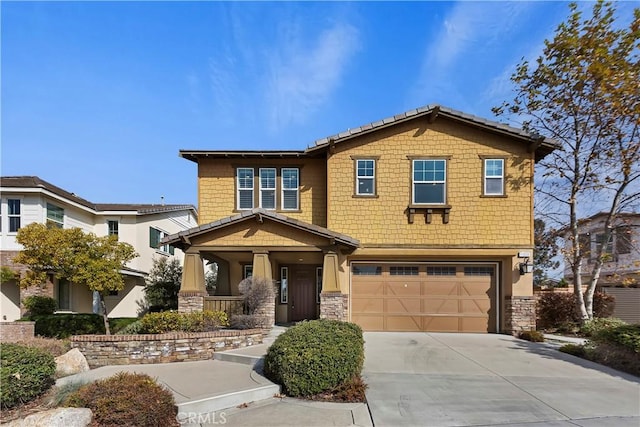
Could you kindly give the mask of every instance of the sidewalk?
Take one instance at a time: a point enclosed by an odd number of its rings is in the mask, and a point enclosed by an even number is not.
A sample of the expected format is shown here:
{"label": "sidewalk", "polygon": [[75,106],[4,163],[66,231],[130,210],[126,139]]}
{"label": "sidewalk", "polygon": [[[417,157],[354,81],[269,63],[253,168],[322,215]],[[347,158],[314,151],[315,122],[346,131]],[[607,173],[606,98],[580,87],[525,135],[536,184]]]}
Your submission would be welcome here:
{"label": "sidewalk", "polygon": [[178,408],[178,417],[182,426],[212,426],[216,425],[243,426],[373,426],[366,403],[353,404],[316,402],[280,397],[280,387],[263,376],[261,371],[262,359],[270,345],[285,328],[275,326],[263,344],[216,353],[215,360],[156,364],[106,366],[83,373],[59,379],[55,384],[61,386],[71,383],[92,381],[108,377],[122,371],[148,374],[172,391]]}

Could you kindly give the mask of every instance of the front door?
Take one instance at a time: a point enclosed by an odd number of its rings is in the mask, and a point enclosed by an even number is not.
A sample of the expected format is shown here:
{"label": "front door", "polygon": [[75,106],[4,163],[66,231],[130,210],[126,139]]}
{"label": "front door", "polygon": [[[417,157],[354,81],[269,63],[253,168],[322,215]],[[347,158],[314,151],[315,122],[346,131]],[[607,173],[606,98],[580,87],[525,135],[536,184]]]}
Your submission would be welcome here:
{"label": "front door", "polygon": [[307,319],[313,319],[317,317],[316,291],[315,286],[315,266],[307,265],[290,266],[289,307],[289,317],[290,321],[299,321]]}

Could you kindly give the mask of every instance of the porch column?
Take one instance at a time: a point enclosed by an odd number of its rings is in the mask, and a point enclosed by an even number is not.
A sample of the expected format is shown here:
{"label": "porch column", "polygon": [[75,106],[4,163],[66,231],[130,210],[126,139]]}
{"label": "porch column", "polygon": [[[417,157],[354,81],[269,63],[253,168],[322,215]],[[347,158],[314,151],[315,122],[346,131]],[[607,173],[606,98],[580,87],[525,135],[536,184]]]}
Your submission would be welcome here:
{"label": "porch column", "polygon": [[349,296],[341,293],[339,274],[339,264],[338,253],[331,251],[324,253],[323,269],[322,288],[320,306],[320,318],[327,319],[346,321],[348,320],[348,300]]}
{"label": "porch column", "polygon": [[204,299],[207,294],[204,273],[204,267],[203,260],[198,251],[194,252],[186,252],[183,264],[183,271],[181,285],[178,297],[178,312],[184,312],[203,311],[204,307]]}
{"label": "porch column", "polygon": [[253,268],[252,275],[256,277],[261,277],[265,278],[269,280],[273,280],[272,270],[268,252],[263,252],[255,251],[253,254]]}

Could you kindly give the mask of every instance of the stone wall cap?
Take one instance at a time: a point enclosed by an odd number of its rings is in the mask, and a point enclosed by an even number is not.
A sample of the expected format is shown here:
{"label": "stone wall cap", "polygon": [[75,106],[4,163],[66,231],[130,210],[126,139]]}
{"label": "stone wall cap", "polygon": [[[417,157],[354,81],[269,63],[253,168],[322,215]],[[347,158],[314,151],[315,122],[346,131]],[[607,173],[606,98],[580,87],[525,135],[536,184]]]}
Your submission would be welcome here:
{"label": "stone wall cap", "polygon": [[96,342],[98,341],[103,342],[113,341],[113,342],[136,341],[150,341],[180,339],[201,338],[232,337],[235,336],[245,336],[263,333],[262,329],[247,329],[245,330],[224,330],[205,332],[173,332],[161,334],[143,334],[121,335],[75,335],[69,338],[72,342]]}

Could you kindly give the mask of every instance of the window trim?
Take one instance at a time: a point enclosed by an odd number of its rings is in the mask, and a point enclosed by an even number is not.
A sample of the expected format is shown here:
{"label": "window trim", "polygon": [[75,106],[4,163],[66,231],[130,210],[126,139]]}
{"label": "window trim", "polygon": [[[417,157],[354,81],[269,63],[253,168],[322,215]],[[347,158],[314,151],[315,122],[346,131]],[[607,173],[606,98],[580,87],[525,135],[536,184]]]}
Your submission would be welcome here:
{"label": "window trim", "polygon": [[[119,227],[120,221],[118,220],[107,220],[107,235],[109,236],[114,235],[118,237],[119,240]],[[115,222],[115,232],[112,232],[111,224]]]}
{"label": "window trim", "polygon": [[[353,197],[362,198],[378,198],[377,171],[378,161],[380,158],[380,156],[351,156],[351,159],[354,160],[354,192]],[[373,176],[369,177],[360,177],[358,173],[359,169],[359,161],[373,161]],[[360,193],[359,188],[359,179],[371,179],[373,182],[373,193]]]}
{"label": "window trim", "polygon": [[[427,207],[431,206],[438,207],[448,207],[448,187],[447,182],[449,161],[451,157],[447,156],[443,157],[419,157],[409,156],[411,163],[410,173],[411,185],[411,206],[422,207]],[[438,181],[415,181],[414,178],[415,167],[416,161],[444,161],[444,179],[442,182]],[[443,195],[444,199],[443,202],[416,202],[415,197],[415,183],[429,184],[428,183],[444,184]]]}
{"label": "window trim", "polygon": [[[21,197],[16,197],[18,198],[13,197],[9,198],[9,196],[6,200],[7,215],[7,226],[6,230],[7,234],[11,235],[15,235],[22,226],[22,209],[23,201]],[[13,200],[18,201],[19,210],[19,214],[10,214],[10,210],[9,201]],[[11,218],[18,218],[18,226],[16,231],[11,231]]]}
{"label": "window trim", "polygon": [[321,295],[323,284],[323,267],[317,265],[316,270],[316,303],[319,304],[321,303]]}
{"label": "window trim", "polygon": [[[481,155],[480,157],[482,160],[482,197],[506,197],[506,157],[502,156],[486,155]],[[502,176],[487,176],[487,161],[493,161],[498,160],[502,162]],[[489,193],[487,190],[487,185],[488,179],[496,179],[501,178],[501,193]]]}
{"label": "window trim", "polygon": [[[258,173],[259,203],[259,207],[263,209],[270,210],[276,210],[278,205],[277,194],[278,193],[277,188],[278,175],[277,174],[277,168],[273,167],[268,167],[264,168],[260,167]],[[274,179],[273,188],[263,187],[262,177],[263,171],[273,171],[274,175]],[[273,201],[274,203],[272,208],[268,208],[263,206],[263,191],[273,191]]]}
{"label": "window trim", "polygon": [[[281,179],[281,199],[280,210],[289,212],[294,211],[300,211],[300,181],[301,183],[300,174],[300,168],[296,167],[280,167]],[[295,189],[285,187],[284,172],[284,171],[288,170],[295,170],[297,175],[297,185]],[[296,191],[296,208],[285,208],[285,191]]]}
{"label": "window trim", "polygon": [[[255,168],[249,167],[240,166],[236,168],[235,180],[236,188],[236,210],[241,211],[250,210],[255,207]],[[252,178],[250,182],[251,182],[251,188],[241,188],[240,183],[240,170],[251,170],[251,174]],[[240,207],[240,200],[241,202],[240,193],[242,191],[251,191],[251,207],[247,208]]]}
{"label": "window trim", "polygon": [[246,279],[247,279],[253,276],[253,264],[251,263],[249,264],[244,264],[243,267],[243,280]]}
{"label": "window trim", "polygon": [[[153,249],[158,253],[165,255],[171,255],[171,256],[175,255],[175,249],[171,244],[160,245],[160,241],[165,237],[170,234],[161,229],[157,227],[149,225],[149,233],[150,231],[149,247]],[[151,230],[155,230],[159,233],[158,246],[154,247],[151,243]]]}
{"label": "window trim", "polygon": [[[50,223],[54,224],[57,228],[64,228],[65,211],[64,208],[49,202],[46,202],[45,211],[45,219],[46,219],[45,223],[48,227]],[[56,208],[62,211],[62,218],[61,222],[58,221],[50,218],[49,216],[49,212],[50,206],[54,208]]]}
{"label": "window trim", "polygon": [[286,266],[282,266],[280,269],[280,304],[288,304],[288,290],[289,268]]}

